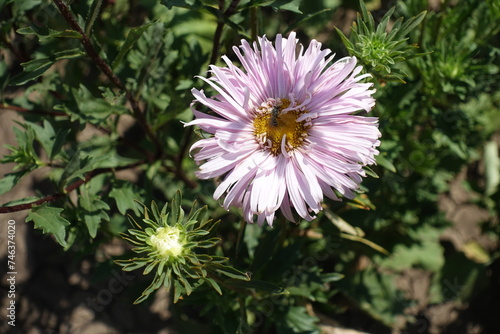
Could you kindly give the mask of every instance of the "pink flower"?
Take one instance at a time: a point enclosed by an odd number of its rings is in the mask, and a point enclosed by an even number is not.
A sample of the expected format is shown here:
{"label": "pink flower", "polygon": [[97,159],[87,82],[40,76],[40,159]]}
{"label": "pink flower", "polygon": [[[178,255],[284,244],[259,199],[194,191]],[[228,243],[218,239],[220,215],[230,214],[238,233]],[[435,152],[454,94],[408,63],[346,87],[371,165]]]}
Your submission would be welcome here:
{"label": "pink flower", "polygon": [[329,49],[321,50],[321,44],[314,39],[305,51],[296,38],[294,32],[287,38],[276,36],[275,46],[263,36],[252,46],[243,40],[241,46],[232,48],[244,68],[238,68],[224,55],[225,67],[211,66],[211,79],[201,78],[219,94],[209,99],[202,90],[191,89],[196,100],[213,111],[207,114],[192,108],[196,119],[185,125],[196,125],[214,136],[197,141],[190,150],[195,150],[194,159],[199,164],[204,162],[197,173],[198,177],[204,179],[223,177],[214,194],[215,200],[224,196],[223,206],[227,209],[231,206],[242,208],[246,222],[253,222],[256,214],[259,225],[266,220],[271,226],[278,208],[288,220],[295,221],[294,212],[310,222],[322,208],[323,195],[339,201],[338,194],[351,199],[365,174],[362,166],[375,163],[376,148],[379,144],[378,118],[355,115],[357,111],[370,111],[375,103],[370,83],[361,83],[369,74],[361,74],[361,66],[356,67],[356,58],[347,57],[331,64],[333,57]]}

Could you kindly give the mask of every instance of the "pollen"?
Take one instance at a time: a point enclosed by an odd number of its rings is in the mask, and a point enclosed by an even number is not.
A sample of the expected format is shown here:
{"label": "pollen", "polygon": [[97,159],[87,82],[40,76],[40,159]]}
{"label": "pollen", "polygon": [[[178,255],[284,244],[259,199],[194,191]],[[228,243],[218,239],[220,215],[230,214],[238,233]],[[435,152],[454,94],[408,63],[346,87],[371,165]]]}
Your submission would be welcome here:
{"label": "pollen", "polygon": [[[305,109],[297,106],[288,99],[270,99],[255,109],[255,117],[253,122],[255,138],[263,149],[267,149],[275,156],[283,153],[285,154],[304,145],[312,122],[307,118],[298,122],[299,117],[307,113]],[[286,153],[282,152],[282,144],[284,140],[284,146]]]}

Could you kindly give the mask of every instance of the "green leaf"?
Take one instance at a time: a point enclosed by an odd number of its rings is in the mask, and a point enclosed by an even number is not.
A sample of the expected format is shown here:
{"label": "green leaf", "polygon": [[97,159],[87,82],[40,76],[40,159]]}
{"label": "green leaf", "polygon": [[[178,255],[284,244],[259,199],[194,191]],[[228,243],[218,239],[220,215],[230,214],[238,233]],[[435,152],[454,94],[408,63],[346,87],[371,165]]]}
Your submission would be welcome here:
{"label": "green leaf", "polygon": [[353,55],[354,47],[354,46],[350,40],[344,34],[341,30],[336,27],[335,28],[335,29],[340,37],[344,45],[348,51],[350,55]]}
{"label": "green leaf", "polygon": [[337,273],[323,273],[325,274],[321,274],[321,278],[322,282],[326,284],[329,283],[338,281],[344,278],[345,277],[343,274]]}
{"label": "green leaf", "polygon": [[243,280],[247,281],[251,279],[248,273],[245,273],[233,267],[224,265],[219,263],[208,263],[206,266],[211,269],[215,269],[215,271],[228,277],[239,280]]}
{"label": "green leaf", "polygon": [[135,201],[133,200],[141,200],[142,193],[138,187],[131,183],[126,181],[118,180],[113,183],[113,188],[108,196],[115,199],[119,211],[122,215],[126,215],[127,210],[133,210],[136,216],[141,215]]}
{"label": "green leaf", "polygon": [[46,118],[43,122],[43,127],[35,123],[30,123],[30,125],[35,131],[36,136],[39,141],[49,157],[49,159],[51,162],[60,151],[65,141],[66,137],[71,130],[69,128],[65,128],[59,129],[56,134],[52,125]]}
{"label": "green leaf", "polygon": [[177,224],[179,224],[183,221],[184,213],[184,212],[181,206],[182,196],[180,191],[178,189],[175,194],[171,201],[170,208],[171,213],[170,214],[169,225],[174,226]]}
{"label": "green leaf", "polygon": [[368,28],[371,33],[375,30],[375,23],[373,17],[370,12],[368,12],[367,8],[363,0],[360,0],[360,2],[361,16],[362,22],[358,16],[358,23],[367,23],[366,27]]}
{"label": "green leaf", "polygon": [[27,169],[23,170],[7,174],[6,173],[2,179],[0,179],[0,195],[1,195],[13,189],[16,184],[20,181],[22,177],[31,171],[32,170]]}
{"label": "green leaf", "polygon": [[388,12],[383,16],[382,20],[377,27],[376,32],[378,35],[382,35],[386,32],[387,28],[387,26],[391,18],[391,17],[395,10],[395,7],[391,7]]}
{"label": "green leaf", "polygon": [[85,179],[84,174],[92,170],[93,168],[93,159],[90,157],[84,157],[84,159],[80,159],[80,152],[79,147],[73,154],[65,168],[61,176],[59,183],[59,187],[62,189],[71,181],[76,178]]}
{"label": "green leaf", "polygon": [[74,104],[54,106],[54,109],[61,110],[69,115],[71,120],[73,121],[77,120],[83,123],[90,123],[95,125],[99,125],[109,120],[110,116],[124,114],[128,112],[127,108],[120,104],[111,104],[106,99],[94,96],[90,90],[84,85],[80,84],[78,88],[71,89],[71,92],[77,107],[75,108]]}
{"label": "green leaf", "polygon": [[54,53],[52,56],[38,59],[35,59],[21,64],[23,67],[23,72],[13,77],[9,84],[12,85],[21,85],[27,82],[35,79],[39,77],[45,73],[56,61],[63,59],[68,59],[77,58],[86,54],[77,48],[74,49],[67,50]]}
{"label": "green leaf", "polygon": [[137,28],[132,28],[129,32],[125,41],[121,46],[118,54],[112,63],[112,69],[115,69],[119,64],[123,58],[127,53],[133,46],[136,41],[141,37],[145,30],[151,26],[154,22],[149,22]]}
{"label": "green leaf", "polygon": [[214,289],[220,294],[218,295],[222,295],[222,292],[220,287],[216,282],[216,281],[212,279],[207,277],[208,278],[204,278],[203,280],[209,282]]}
{"label": "green leaf", "polygon": [[365,235],[363,231],[360,228],[354,227],[342,218],[330,210],[326,209],[325,212],[326,217],[342,232],[348,233],[348,234],[356,236],[361,236],[361,237]]}
{"label": "green leaf", "polygon": [[341,237],[346,239],[359,242],[364,244],[368,246],[377,251],[386,255],[390,255],[390,253],[385,249],[379,245],[369,240],[357,235],[353,235],[344,233],[340,233]]}
{"label": "green leaf", "polygon": [[283,33],[283,35],[287,35],[290,31],[294,30],[298,27],[302,25],[306,22],[323,13],[331,11],[333,9],[327,8],[306,15],[302,15],[300,20],[292,25],[289,26]]}
{"label": "green leaf", "polygon": [[[308,313],[306,308],[302,306],[292,306],[288,308],[285,320],[286,323],[285,332],[289,332],[290,328],[294,333],[309,333],[316,332],[317,328],[316,324],[319,320],[317,317],[313,316]],[[280,332],[280,329],[277,330]]]}
{"label": "green leaf", "polygon": [[30,126],[35,130],[36,136],[43,148],[50,157],[51,155],[51,149],[53,145],[53,142],[55,138],[55,133],[53,128],[51,124],[46,118],[43,122],[43,127],[35,123],[31,123]]}
{"label": "green leaf", "polygon": [[396,39],[401,39],[405,38],[407,34],[408,34],[416,28],[422,21],[425,17],[427,12],[423,11],[418,15],[414,17],[413,17],[404,23],[398,31],[395,36]]}
{"label": "green leaf", "polygon": [[374,178],[379,178],[378,174],[374,171],[368,166],[364,166],[363,169],[366,173],[368,175]]}
{"label": "green leaf", "polygon": [[49,159],[52,160],[58,155],[61,150],[61,149],[65,142],[65,140],[67,136],[71,131],[71,129],[69,128],[63,128],[65,129],[60,129],[57,131],[55,139],[54,139],[52,147],[50,149]]}
{"label": "green leaf", "polygon": [[102,4],[102,0],[94,0],[89,10],[85,24],[85,31],[86,35],[90,36],[92,28],[93,25],[99,14],[100,9]]}
{"label": "green leaf", "polygon": [[163,0],[160,2],[168,8],[168,9],[172,9],[174,7],[189,8],[193,5],[184,0]]}
{"label": "green leaf", "polygon": [[270,4],[271,7],[276,10],[287,10],[298,14],[302,14],[302,12],[299,8],[301,4],[302,0],[276,0]]}
{"label": "green leaf", "polygon": [[183,0],[163,0],[160,2],[168,8],[168,9],[172,9],[174,7],[178,7],[188,9],[192,11],[199,11],[209,13],[216,17],[218,21],[223,21],[228,24],[230,24],[230,21],[226,19],[220,10],[216,8],[211,6],[205,5],[201,2],[197,0],[191,0],[187,1]]}
{"label": "green leaf", "polygon": [[[27,197],[10,201],[1,205],[1,207],[5,207],[17,205],[25,204],[33,202],[40,199],[39,197],[32,196],[28,196],[30,197]],[[1,183],[1,179],[0,181]]]}
{"label": "green leaf", "polygon": [[21,64],[25,69],[23,72],[15,76],[10,80],[9,85],[20,85],[24,84],[29,81],[36,79],[42,75],[52,66],[53,62],[47,58],[39,59],[30,61],[26,63]]}
{"label": "green leaf", "polygon": [[376,163],[381,166],[390,171],[394,173],[398,172],[397,171],[393,163],[386,158],[385,157],[383,154],[380,154],[376,156]]}
{"label": "green leaf", "polygon": [[109,221],[109,217],[105,210],[109,210],[110,208],[107,203],[101,200],[97,195],[89,193],[88,191],[84,190],[81,194],[79,198],[79,203],[82,210],[81,214],[86,225],[89,233],[92,238],[95,238],[99,225],[103,221]]}
{"label": "green leaf", "polygon": [[34,221],[35,228],[42,229],[43,233],[45,234],[49,233],[53,234],[58,243],[62,246],[65,247],[67,243],[65,239],[66,233],[66,226],[70,225],[69,221],[61,217],[62,208],[58,208],[50,207],[45,203],[38,207],[33,208],[27,216],[26,221]]}
{"label": "green leaf", "polygon": [[228,286],[239,288],[254,289],[258,291],[268,292],[272,294],[282,294],[287,292],[283,287],[273,283],[265,281],[252,279],[247,281],[243,280],[232,280],[232,279],[225,282]]}
{"label": "green leaf", "polygon": [[76,31],[67,29],[61,31],[57,30],[53,30],[46,27],[38,27],[33,25],[29,27],[24,27],[17,30],[17,33],[25,35],[32,34],[36,34],[39,39],[42,42],[48,39],[55,38],[70,38],[79,39],[82,37],[81,34]]}

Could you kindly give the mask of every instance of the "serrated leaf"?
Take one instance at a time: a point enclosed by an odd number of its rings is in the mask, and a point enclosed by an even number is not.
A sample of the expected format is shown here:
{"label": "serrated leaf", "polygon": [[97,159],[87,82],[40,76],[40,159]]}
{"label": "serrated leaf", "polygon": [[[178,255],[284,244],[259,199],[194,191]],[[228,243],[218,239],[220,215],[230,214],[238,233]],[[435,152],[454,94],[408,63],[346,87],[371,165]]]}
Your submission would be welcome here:
{"label": "serrated leaf", "polygon": [[108,196],[115,199],[116,204],[119,211],[122,215],[126,215],[127,210],[133,210],[138,217],[140,213],[135,201],[133,200],[140,200],[141,194],[139,188],[130,182],[119,180],[113,183],[113,188]]}
{"label": "serrated leaf", "polygon": [[33,208],[28,215],[25,221],[34,221],[35,228],[42,229],[43,233],[46,234],[48,233],[53,234],[58,243],[64,247],[68,244],[65,239],[66,233],[66,226],[70,226],[70,222],[62,217],[60,215],[63,210],[62,208],[49,207],[46,202],[44,204],[38,207]]}
{"label": "serrated leaf", "polygon": [[87,191],[82,191],[82,192],[79,198],[79,203],[82,210],[81,214],[86,225],[89,233],[92,238],[95,238],[99,226],[102,220],[109,221],[109,217],[105,210],[110,210],[109,206],[96,195],[91,194]]}
{"label": "serrated leaf", "polygon": [[84,85],[80,84],[78,88],[70,89],[77,106],[76,111],[74,106],[59,105],[54,107],[54,109],[63,111],[69,115],[72,121],[77,120],[84,123],[89,123],[97,125],[107,121],[111,115],[120,115],[128,112],[127,108],[122,105],[116,104],[111,104],[103,98],[97,97]]}

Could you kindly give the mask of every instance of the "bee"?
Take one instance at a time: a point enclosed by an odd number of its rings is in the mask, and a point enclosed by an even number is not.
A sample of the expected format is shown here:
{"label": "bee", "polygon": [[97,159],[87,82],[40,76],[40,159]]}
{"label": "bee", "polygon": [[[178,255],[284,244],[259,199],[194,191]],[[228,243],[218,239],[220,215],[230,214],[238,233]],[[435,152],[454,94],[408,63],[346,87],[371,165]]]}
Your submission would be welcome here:
{"label": "bee", "polygon": [[272,110],[271,113],[270,124],[275,127],[279,126],[278,125],[278,114],[280,110],[280,107],[276,105],[275,105]]}

